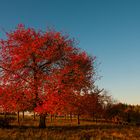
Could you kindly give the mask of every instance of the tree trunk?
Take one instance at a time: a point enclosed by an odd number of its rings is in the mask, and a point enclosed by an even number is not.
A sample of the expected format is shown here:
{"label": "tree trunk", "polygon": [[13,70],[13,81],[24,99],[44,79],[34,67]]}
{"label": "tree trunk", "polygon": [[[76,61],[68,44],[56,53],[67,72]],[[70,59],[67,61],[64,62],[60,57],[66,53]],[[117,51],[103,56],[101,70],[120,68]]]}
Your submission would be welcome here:
{"label": "tree trunk", "polygon": [[40,117],[39,128],[46,128],[46,122],[45,124],[46,116],[47,115],[41,114]]}
{"label": "tree trunk", "polygon": [[92,115],[93,123],[95,120],[94,113],[93,111]]}
{"label": "tree trunk", "polygon": [[53,119],[52,113],[50,117],[51,117],[51,121],[52,123]]}
{"label": "tree trunk", "polygon": [[77,117],[77,122],[79,126],[80,124],[80,114],[78,114]]}
{"label": "tree trunk", "polygon": [[70,113],[70,120],[72,123],[72,113]]}
{"label": "tree trunk", "polygon": [[20,123],[19,116],[19,110],[17,113],[17,117],[18,125]]}
{"label": "tree trunk", "polygon": [[22,115],[23,119],[24,121],[24,111],[22,112],[23,116]]}
{"label": "tree trunk", "polygon": [[6,115],[7,115],[5,111],[4,113],[4,118],[6,121]]}
{"label": "tree trunk", "polygon": [[35,121],[35,115],[36,115],[34,111],[34,116],[33,120]]}

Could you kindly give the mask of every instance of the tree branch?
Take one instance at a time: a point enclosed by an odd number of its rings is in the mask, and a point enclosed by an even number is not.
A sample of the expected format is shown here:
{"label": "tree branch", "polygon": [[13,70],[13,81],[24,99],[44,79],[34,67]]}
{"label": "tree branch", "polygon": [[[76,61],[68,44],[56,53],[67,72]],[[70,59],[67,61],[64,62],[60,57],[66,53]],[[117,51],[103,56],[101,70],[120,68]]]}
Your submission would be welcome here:
{"label": "tree branch", "polygon": [[0,67],[1,68],[4,70],[9,72],[10,73],[17,75],[23,80],[29,83],[30,85],[31,83],[30,82],[17,73],[8,69],[1,66]]}

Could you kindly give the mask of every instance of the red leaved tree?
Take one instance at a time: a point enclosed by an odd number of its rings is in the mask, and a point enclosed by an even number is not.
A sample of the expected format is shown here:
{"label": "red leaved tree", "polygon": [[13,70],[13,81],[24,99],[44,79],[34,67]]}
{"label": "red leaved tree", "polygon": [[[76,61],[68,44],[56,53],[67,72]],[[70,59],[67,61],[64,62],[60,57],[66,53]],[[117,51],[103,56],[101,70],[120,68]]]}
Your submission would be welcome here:
{"label": "red leaved tree", "polygon": [[[19,110],[30,109],[37,111],[40,115],[40,121],[39,126],[42,128],[46,127],[45,123],[45,119],[46,113],[53,113],[55,109],[55,111],[63,110],[65,105],[68,105],[67,102],[73,102],[65,100],[72,94],[78,94],[82,91],[86,90],[92,86],[94,71],[94,65],[95,58],[90,57],[84,52],[74,46],[74,41],[63,35],[59,32],[51,31],[42,32],[44,31],[37,31],[32,28],[26,28],[21,24],[13,31],[7,33],[7,40],[1,40],[0,43],[1,48],[0,51],[0,67],[1,73],[0,75],[1,85],[5,91],[3,96],[0,96],[1,100],[5,100],[9,96],[8,100],[11,101],[7,104],[2,103],[7,109],[11,107],[11,104],[13,104],[13,111]],[[9,89],[6,87],[12,87],[13,84],[13,88],[8,92]],[[25,106],[21,104],[24,101]],[[65,107],[68,108],[68,106]]]}
{"label": "red leaved tree", "polygon": [[86,114],[90,116],[90,118],[91,116],[93,120],[98,116],[100,115],[103,110],[101,99],[101,95],[100,94],[103,90],[103,89],[101,90],[97,88],[99,87],[94,87],[93,89],[88,91],[88,93],[84,95],[84,97],[86,101],[84,104]]}

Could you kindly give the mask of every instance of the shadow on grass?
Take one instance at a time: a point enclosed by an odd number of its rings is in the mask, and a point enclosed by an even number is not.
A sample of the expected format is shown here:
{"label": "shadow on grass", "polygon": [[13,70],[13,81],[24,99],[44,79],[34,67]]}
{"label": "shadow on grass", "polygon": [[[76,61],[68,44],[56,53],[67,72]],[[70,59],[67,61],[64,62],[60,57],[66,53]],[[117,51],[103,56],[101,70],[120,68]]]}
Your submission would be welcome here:
{"label": "shadow on grass", "polygon": [[[46,126],[45,130],[50,130],[54,131],[52,130],[59,131],[67,131],[71,130],[69,131],[83,130],[98,129],[112,129],[116,128],[116,129],[132,127],[130,126],[117,125],[109,124],[96,124],[92,125],[85,125],[69,126],[71,125],[67,126]],[[29,126],[25,126],[21,125],[23,126],[13,125],[6,128],[9,129],[15,129],[13,128],[18,129],[43,129],[41,128],[40,128],[36,126],[31,126],[33,125]]]}

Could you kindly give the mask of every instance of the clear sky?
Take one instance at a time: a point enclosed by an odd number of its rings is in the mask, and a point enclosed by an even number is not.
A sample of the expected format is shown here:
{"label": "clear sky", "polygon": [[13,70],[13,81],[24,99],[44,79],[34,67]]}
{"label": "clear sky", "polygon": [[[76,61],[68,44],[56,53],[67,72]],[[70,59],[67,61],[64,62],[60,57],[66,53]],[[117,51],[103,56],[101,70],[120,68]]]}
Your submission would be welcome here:
{"label": "clear sky", "polygon": [[97,56],[97,60],[102,63],[98,68],[100,76],[104,76],[97,83],[99,87],[107,89],[114,98],[122,102],[132,104],[140,104],[140,0],[0,0],[0,38],[4,38],[4,34],[3,30],[8,31],[14,29],[18,23],[22,23],[29,27],[33,27],[37,29],[41,29],[45,30],[47,27],[51,27],[57,29],[55,30],[62,31],[68,33],[71,37],[77,39],[79,43],[79,47],[86,51],[91,55]]}

